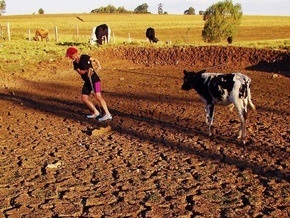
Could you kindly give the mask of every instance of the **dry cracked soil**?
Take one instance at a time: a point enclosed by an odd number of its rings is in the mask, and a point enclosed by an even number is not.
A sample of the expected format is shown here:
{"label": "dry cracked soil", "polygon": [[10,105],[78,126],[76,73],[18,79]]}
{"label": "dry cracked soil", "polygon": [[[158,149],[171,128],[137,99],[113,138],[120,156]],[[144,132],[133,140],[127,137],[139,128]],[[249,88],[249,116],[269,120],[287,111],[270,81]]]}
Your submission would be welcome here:
{"label": "dry cracked soil", "polygon": [[[290,89],[290,52],[261,49],[226,47],[142,48],[121,46],[117,48],[96,49],[89,54],[100,59],[103,69],[99,72],[102,82],[103,95],[113,116],[113,120],[103,123],[84,117],[89,111],[80,99],[81,79],[72,69],[72,63],[64,58],[39,62],[34,66],[23,66],[22,73],[31,77],[11,75],[11,79],[1,83],[0,97],[0,217],[10,217],[148,217],[289,217],[290,213],[290,123],[289,113]],[[185,92],[180,89],[182,83],[183,69],[196,70],[205,68],[210,72],[242,72],[252,79],[252,99],[258,111],[249,111],[247,127],[247,140],[245,145],[236,139],[239,122],[236,110],[232,112],[225,106],[217,106],[215,110],[214,135],[209,138],[205,121],[204,105],[194,91]]]}

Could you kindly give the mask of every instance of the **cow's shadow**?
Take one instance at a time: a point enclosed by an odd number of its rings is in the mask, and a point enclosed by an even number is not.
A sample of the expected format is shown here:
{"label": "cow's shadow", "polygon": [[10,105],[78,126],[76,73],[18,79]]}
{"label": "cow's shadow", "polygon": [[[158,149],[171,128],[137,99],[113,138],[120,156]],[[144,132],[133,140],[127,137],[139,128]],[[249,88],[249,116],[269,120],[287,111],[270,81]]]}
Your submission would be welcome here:
{"label": "cow's shadow", "polygon": [[262,60],[263,61],[259,61],[257,64],[244,68],[247,70],[255,71],[272,72],[277,73],[283,75],[287,77],[290,77],[290,66],[289,57],[287,58],[283,58],[280,60],[270,62]]}

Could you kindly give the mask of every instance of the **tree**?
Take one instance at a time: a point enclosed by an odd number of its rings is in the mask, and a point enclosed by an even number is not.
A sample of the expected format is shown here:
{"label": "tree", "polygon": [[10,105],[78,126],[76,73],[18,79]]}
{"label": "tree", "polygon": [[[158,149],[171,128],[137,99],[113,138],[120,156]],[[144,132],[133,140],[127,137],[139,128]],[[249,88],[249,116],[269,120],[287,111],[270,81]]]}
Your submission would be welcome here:
{"label": "tree", "polygon": [[44,11],[41,7],[38,11],[38,14],[44,14]]}
{"label": "tree", "polygon": [[205,22],[203,31],[202,32],[202,37],[205,42],[219,42],[223,39],[228,37],[232,37],[237,33],[237,28],[240,23],[242,15],[241,5],[239,4],[233,5],[232,0],[225,0],[214,4],[207,9],[204,13],[203,18]]}
{"label": "tree", "polygon": [[131,12],[127,10],[122,6],[123,7],[118,7],[116,12],[119,13],[129,13]]}
{"label": "tree", "polygon": [[106,7],[106,13],[116,13],[116,9],[117,11],[116,7],[110,4]]}
{"label": "tree", "polygon": [[6,4],[5,0],[1,0],[0,3],[0,15],[4,14],[6,11]]}
{"label": "tree", "polygon": [[190,9],[184,11],[184,14],[187,15],[195,15],[195,9],[192,7],[188,8]]}
{"label": "tree", "polygon": [[158,5],[158,14],[163,14],[163,5],[164,4],[160,3]]}
{"label": "tree", "polygon": [[145,2],[144,4],[140,5],[136,8],[134,10],[135,13],[149,13],[148,10],[148,6]]}
{"label": "tree", "polygon": [[92,13],[116,13],[116,8],[113,6],[109,4],[109,5],[105,7],[101,7],[93,10]]}
{"label": "tree", "polygon": [[127,10],[123,7],[120,7],[116,8],[116,7],[110,4],[108,6],[104,7],[97,8],[92,10],[91,13],[130,13],[132,12]]}

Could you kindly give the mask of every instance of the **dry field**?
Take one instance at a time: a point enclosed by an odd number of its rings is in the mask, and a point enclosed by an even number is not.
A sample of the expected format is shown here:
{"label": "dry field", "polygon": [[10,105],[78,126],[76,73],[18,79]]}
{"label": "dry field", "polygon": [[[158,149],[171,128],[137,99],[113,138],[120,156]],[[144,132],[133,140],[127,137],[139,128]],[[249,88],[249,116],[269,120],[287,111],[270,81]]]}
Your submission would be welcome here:
{"label": "dry field", "polygon": [[[205,46],[193,29],[188,30],[190,24],[202,29],[201,17],[145,15],[147,24],[141,21],[145,17],[129,15],[103,16],[85,15],[39,16],[24,16],[0,17],[1,24],[8,21],[14,34],[10,42],[0,40],[0,217],[103,217],[241,217],[290,217],[290,117],[289,109],[290,97],[289,86],[290,82],[289,17],[281,17],[277,23],[276,17],[245,17],[241,27],[242,31],[232,47],[225,44]],[[226,107],[216,106],[213,137],[208,136],[205,121],[204,107],[195,92],[180,91],[183,69],[204,69],[213,72],[230,72],[237,71],[247,74],[252,80],[252,98],[258,112],[250,111],[247,128],[248,134],[246,146],[236,139],[239,122],[236,111],[230,113]],[[68,45],[76,45],[80,50],[98,58],[103,67],[99,74],[102,80],[103,94],[113,115],[113,120],[105,123],[86,119],[85,114],[90,113],[80,100],[81,79],[72,69],[72,63],[63,56]],[[88,46],[86,42],[93,23],[103,22],[106,18],[115,32],[116,44],[100,47]],[[60,35],[59,42],[33,42],[26,41],[28,30],[45,24],[52,31],[57,24]],[[148,44],[144,38],[144,30],[150,22],[159,27],[161,43],[153,46]],[[130,34],[134,42],[126,45],[129,27],[136,26],[139,31]],[[172,33],[177,28],[189,33],[180,37]],[[75,35],[75,23],[79,23],[80,36]],[[170,28],[164,24],[171,19],[175,21]],[[82,16],[85,22],[76,21],[76,16]],[[170,46],[164,44],[167,39],[175,43]],[[254,46],[267,47],[260,50]],[[252,34],[256,29],[258,34]]]}
{"label": "dry field", "polygon": [[[51,34],[51,39],[54,39],[55,26],[58,28],[59,38],[60,42],[87,42],[91,32],[92,27],[106,22],[111,27],[116,44],[123,43],[128,43],[128,37],[130,36],[133,43],[139,43],[146,42],[145,33],[146,28],[153,26],[156,30],[156,35],[160,40],[162,45],[169,41],[174,45],[204,45],[201,35],[204,23],[201,16],[169,15],[145,15],[127,14],[123,15],[118,14],[114,15],[98,14],[69,14],[65,15],[37,15],[15,16],[0,16],[0,22],[2,26],[9,22],[12,34],[12,39],[27,39],[29,29],[32,35],[37,28],[48,28]],[[284,16],[243,16],[239,32],[234,41],[237,45],[248,45],[248,43],[254,43],[255,46],[259,46],[259,43],[268,43],[270,47],[277,43],[286,43],[289,47],[290,33],[290,17]],[[84,22],[80,21],[78,17],[82,19]]]}

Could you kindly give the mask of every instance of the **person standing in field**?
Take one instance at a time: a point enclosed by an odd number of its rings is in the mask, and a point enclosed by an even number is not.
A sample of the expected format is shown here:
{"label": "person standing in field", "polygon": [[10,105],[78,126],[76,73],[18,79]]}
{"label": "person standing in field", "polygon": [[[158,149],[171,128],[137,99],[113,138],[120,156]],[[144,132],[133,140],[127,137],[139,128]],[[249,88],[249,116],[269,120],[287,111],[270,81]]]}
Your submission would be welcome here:
{"label": "person standing in field", "polygon": [[[101,82],[99,76],[97,75],[97,71],[101,69],[100,63],[97,59],[93,59],[93,58],[86,54],[79,55],[77,49],[73,47],[69,47],[66,52],[66,57],[70,58],[73,62],[73,66],[74,70],[78,72],[84,82],[82,89],[81,99],[89,108],[92,112],[92,114],[88,115],[87,114],[87,118],[94,118],[100,121],[111,120],[112,116],[108,109],[106,102],[101,94]],[[100,113],[96,108],[92,101],[89,98],[92,91],[96,99],[99,102],[105,113],[102,117]],[[95,71],[93,67],[92,62],[96,63],[96,71]]]}

